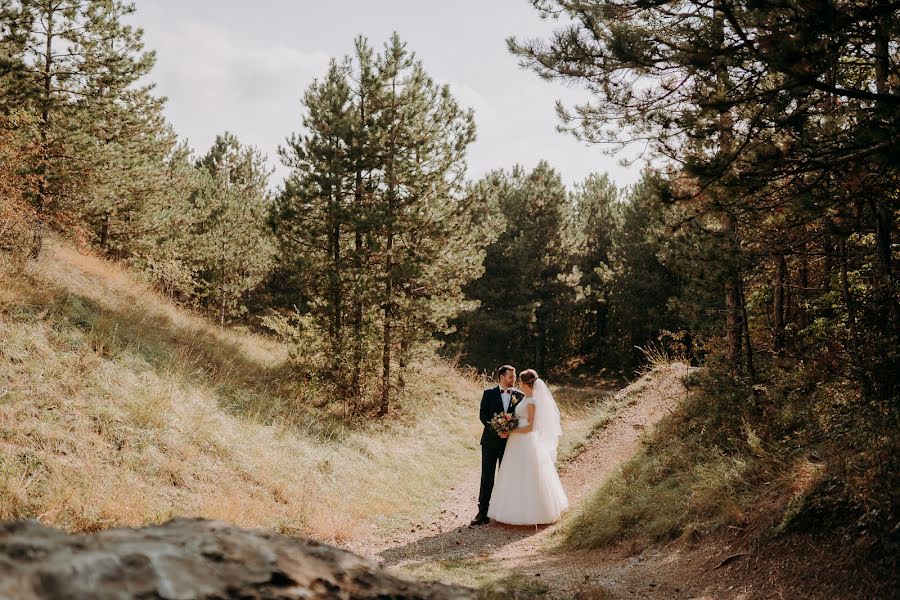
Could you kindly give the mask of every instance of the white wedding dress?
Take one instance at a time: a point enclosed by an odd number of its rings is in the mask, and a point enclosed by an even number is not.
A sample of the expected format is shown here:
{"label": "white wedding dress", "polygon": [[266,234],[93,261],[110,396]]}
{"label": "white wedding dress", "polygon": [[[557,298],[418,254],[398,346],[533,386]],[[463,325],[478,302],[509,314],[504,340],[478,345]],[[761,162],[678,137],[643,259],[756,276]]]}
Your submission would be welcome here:
{"label": "white wedding dress", "polygon": [[523,400],[515,407],[515,416],[519,419],[518,428],[525,428],[528,424],[527,406],[535,404],[534,430],[528,433],[514,433],[509,436],[502,461],[499,467],[489,505],[488,517],[501,523],[516,525],[531,525],[555,523],[569,506],[568,499],[562,487],[555,465],[558,438],[561,432],[559,421],[559,412],[551,393],[541,379],[535,382],[534,396]]}

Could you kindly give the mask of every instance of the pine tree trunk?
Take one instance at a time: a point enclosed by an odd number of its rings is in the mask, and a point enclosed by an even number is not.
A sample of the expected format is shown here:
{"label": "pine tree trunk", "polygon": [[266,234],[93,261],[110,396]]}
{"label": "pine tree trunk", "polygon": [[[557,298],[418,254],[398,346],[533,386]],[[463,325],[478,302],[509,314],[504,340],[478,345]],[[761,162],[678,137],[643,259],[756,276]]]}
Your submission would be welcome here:
{"label": "pine tree trunk", "polygon": [[[888,347],[896,347],[900,336],[900,305],[896,299],[892,261],[892,230],[895,217],[891,198],[883,196],[872,200],[872,206],[876,220],[875,292],[874,297],[878,316],[878,324]],[[876,92],[887,95],[892,93],[890,82],[891,67],[889,22],[886,16],[875,23],[876,28],[875,57],[875,76]],[[900,358],[886,357],[886,364],[879,370],[883,373],[877,376],[878,393],[883,397],[895,397]]]}
{"label": "pine tree trunk", "polygon": [[[361,396],[361,374],[364,348],[363,315],[363,302],[361,284],[362,275],[363,232],[359,214],[355,218],[354,231],[354,250],[353,263],[354,267],[353,320],[354,337],[353,342],[353,358],[351,382],[351,393],[355,399]],[[362,125],[365,121],[366,113],[365,95],[361,84],[360,89],[360,132],[357,140],[354,191],[354,203],[357,210],[361,214],[364,200],[362,152]]]}
{"label": "pine tree trunk", "polygon": [[332,307],[331,332],[331,355],[332,372],[341,378],[341,385],[346,383],[343,370],[338,368],[342,357],[343,317],[343,303],[341,279],[343,272],[340,235],[341,231],[341,224],[338,218],[341,200],[339,191],[335,191],[335,198],[331,213],[332,225],[330,235],[330,241],[332,262],[331,285]]}
{"label": "pine tree trunk", "polygon": [[742,319],[742,331],[745,344],[745,351],[747,372],[750,377],[755,377],[755,371],[753,359],[752,340],[750,335],[748,314],[742,281],[739,281],[739,288]]}
{"label": "pine tree trunk", "polygon": [[[723,226],[727,239],[729,262],[725,285],[726,321],[726,358],[733,372],[740,370],[743,331],[742,327],[740,274],[733,262],[737,258],[738,243],[736,218],[725,209],[723,216]],[[728,108],[720,111],[718,126],[719,140],[719,156],[723,157],[731,153],[732,145],[732,130],[733,120]],[[717,96],[722,100],[727,96],[728,82],[727,65],[723,62],[725,58],[715,60]],[[713,10],[715,34],[720,45],[724,47],[724,14],[721,8],[721,0],[714,0]]]}
{"label": "pine tree trunk", "polygon": [[[42,216],[42,210],[38,207],[36,214],[34,225],[32,231],[32,240],[28,257],[33,260],[37,260],[42,250],[45,231],[45,225]],[[39,196],[44,193],[44,187],[43,183],[39,183]],[[41,202],[38,206],[42,206]]]}
{"label": "pine tree trunk", "polygon": [[822,250],[824,255],[822,276],[820,293],[826,293],[832,289],[832,280],[834,268],[834,256],[836,251],[834,245],[831,235],[825,235],[822,245]]}
{"label": "pine tree trunk", "polygon": [[[733,372],[739,371],[741,363],[742,333],[742,321],[739,277],[735,272],[736,268],[731,263],[727,267],[729,271],[726,276],[725,290],[726,318],[726,359]],[[736,224],[732,216],[725,214],[726,231],[732,234],[728,236],[730,248],[733,252],[736,245]]]}
{"label": "pine tree trunk", "polygon": [[888,201],[883,198],[872,202],[876,220],[876,260],[875,264],[877,297],[879,312],[882,316],[884,324],[888,326],[887,332],[896,335],[898,331],[898,306],[892,290],[894,289],[891,249],[892,245],[892,228],[894,216]]}
{"label": "pine tree trunk", "polygon": [[859,338],[857,324],[856,305],[849,287],[848,274],[848,258],[845,238],[841,237],[838,242],[838,250],[840,257],[840,269],[841,291],[848,317],[849,341],[852,360],[855,365],[859,365]]}
{"label": "pine tree trunk", "polygon": [[785,328],[784,312],[785,290],[785,281],[786,261],[783,252],[778,252],[774,255],[775,265],[775,272],[773,286],[773,351],[776,356],[782,356],[784,352],[785,338],[784,340]]}
{"label": "pine tree trunk", "polygon": [[393,316],[393,258],[392,254],[394,241],[393,226],[389,224],[389,231],[387,235],[386,252],[386,269],[383,335],[382,378],[382,389],[381,402],[378,414],[382,417],[388,413],[390,404],[391,355]]}
{"label": "pine tree trunk", "polygon": [[361,285],[363,241],[361,225],[357,224],[355,228],[354,255],[355,281],[353,316],[354,338],[353,363],[352,368],[351,391],[355,398],[361,394],[361,375],[364,345],[363,316],[363,306]]}
{"label": "pine tree trunk", "polygon": [[809,281],[809,259],[805,243],[800,248],[799,285],[797,305],[797,316],[799,329],[805,329],[808,325],[808,313],[806,307],[806,301],[808,293]]}
{"label": "pine tree trunk", "polygon": [[[396,150],[392,132],[392,137],[387,153],[388,166],[387,171],[387,213],[384,267],[384,322],[381,359],[381,405],[378,410],[378,415],[383,417],[389,412],[391,403],[391,337],[393,333],[394,305],[394,216],[396,197],[396,186],[394,166],[394,154]],[[396,101],[396,87],[393,92]]]}
{"label": "pine tree trunk", "polygon": [[782,324],[785,326],[791,322],[793,317],[794,301],[794,296],[793,285],[791,279],[791,274],[790,265],[785,256],[783,291],[784,289],[784,303],[782,319]]}
{"label": "pine tree trunk", "polygon": [[226,269],[227,252],[226,239],[224,234],[222,236],[221,259],[220,299],[221,303],[220,310],[220,326],[224,327],[225,323],[226,311],[227,267]]}
{"label": "pine tree trunk", "polygon": [[607,344],[609,324],[609,311],[610,301],[608,289],[603,289],[603,301],[601,305],[597,307],[598,323],[597,329],[598,335],[596,347],[597,364],[604,364],[608,354]]}
{"label": "pine tree trunk", "polygon": [[46,39],[44,51],[43,95],[41,113],[41,120],[39,126],[41,145],[41,162],[38,177],[38,187],[35,210],[36,224],[33,230],[32,244],[29,253],[30,258],[35,260],[39,258],[43,243],[45,224],[45,213],[49,192],[46,186],[46,179],[49,169],[48,143],[49,137],[51,96],[52,90],[52,75],[53,53],[52,46],[54,19],[56,8],[49,3],[44,10],[46,29]]}
{"label": "pine tree trunk", "polygon": [[340,275],[342,271],[340,239],[340,223],[335,223],[332,234],[333,252],[333,264],[336,275],[336,280],[333,286],[334,318],[334,337],[338,341],[342,333],[343,323],[342,291],[340,283]]}
{"label": "pine tree trunk", "polygon": [[[393,312],[394,276],[394,258],[393,254],[395,227],[397,182],[395,164],[397,150],[393,118],[391,120],[391,129],[389,142],[386,154],[387,164],[386,172],[387,188],[387,205],[385,259],[385,278],[383,316],[382,381],[381,400],[378,415],[384,416],[389,412],[391,393],[391,359],[394,310]],[[392,83],[392,113],[396,108],[397,97],[396,80],[396,74]]]}

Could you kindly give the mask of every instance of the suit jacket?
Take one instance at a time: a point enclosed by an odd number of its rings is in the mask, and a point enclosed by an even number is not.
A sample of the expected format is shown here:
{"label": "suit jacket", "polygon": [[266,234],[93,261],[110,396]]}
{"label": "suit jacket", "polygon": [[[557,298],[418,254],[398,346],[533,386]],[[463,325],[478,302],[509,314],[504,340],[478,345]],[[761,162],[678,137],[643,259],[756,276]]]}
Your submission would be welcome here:
{"label": "suit jacket", "polygon": [[[484,390],[480,406],[480,420],[485,425],[481,439],[481,445],[499,448],[504,448],[507,440],[499,436],[490,424],[491,419],[500,412],[504,412],[500,386],[499,385]],[[524,398],[524,393],[514,388],[510,388],[512,396],[508,408],[506,412],[513,413],[515,409],[515,405]]]}

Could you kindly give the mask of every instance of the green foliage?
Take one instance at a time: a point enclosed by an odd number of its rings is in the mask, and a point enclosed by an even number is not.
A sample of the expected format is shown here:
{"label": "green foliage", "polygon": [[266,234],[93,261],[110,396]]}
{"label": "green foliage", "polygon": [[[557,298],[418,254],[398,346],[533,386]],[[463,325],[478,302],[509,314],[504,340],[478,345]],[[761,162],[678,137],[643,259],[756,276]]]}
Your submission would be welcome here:
{"label": "green foliage", "polygon": [[607,176],[594,174],[590,176],[571,193],[572,211],[569,228],[564,242],[570,249],[575,292],[575,298],[569,327],[575,338],[573,350],[582,355],[590,356],[593,364],[609,363],[614,359],[609,347],[611,295],[615,289],[615,285],[610,285],[613,271],[611,264],[614,240],[619,238],[623,205],[619,202],[620,192]]}
{"label": "green foliage", "polygon": [[227,133],[217,137],[211,149],[201,158],[194,160],[188,148],[181,144],[161,159],[157,167],[166,190],[148,196],[131,218],[130,225],[133,232],[121,246],[121,252],[128,260],[146,271],[158,289],[174,299],[206,310],[222,325],[245,315],[254,301],[253,293],[261,287],[272,270],[274,246],[267,223],[270,201],[267,190],[268,174],[264,157],[256,149],[242,145],[235,136]]}
{"label": "green foliage", "polygon": [[262,317],[262,324],[279,338],[284,341],[288,349],[288,355],[292,365],[300,379],[308,381],[320,379],[330,366],[327,362],[328,348],[323,346],[323,342],[326,338],[321,329],[319,322],[312,313],[302,313],[296,311],[292,314],[287,315],[281,314],[269,315]]}
{"label": "green foliage", "polygon": [[393,388],[403,388],[405,371],[414,345],[446,327],[447,320],[466,304],[460,288],[478,272],[480,246],[471,205],[461,193],[466,148],[475,139],[472,113],[459,107],[446,87],[436,84],[396,34],[377,55],[363,38],[357,40],[354,56],[332,62],[324,79],[314,82],[303,97],[305,136],[293,135],[281,152],[283,162],[293,170],[269,218],[279,247],[279,273],[296,285],[291,302],[303,313],[312,315],[328,342],[323,372],[337,386],[349,385],[354,397],[363,393],[360,372],[380,352],[382,375],[379,413],[388,411]]}
{"label": "green foliage", "polygon": [[271,267],[273,249],[266,223],[269,207],[269,201],[266,188],[268,175],[264,156],[254,148],[242,146],[234,135],[226,133],[217,137],[209,152],[198,160],[197,166],[205,174],[204,183],[190,200],[195,213],[190,239],[192,260],[196,266],[201,284],[201,295],[208,305],[215,306],[221,324],[246,311],[247,294],[263,282]]}
{"label": "green foliage", "polygon": [[898,45],[900,25],[893,8],[885,2],[813,4],[539,0],[533,3],[544,17],[570,17],[549,40],[509,41],[510,49],[539,75],[589,87],[595,97],[585,105],[560,109],[563,127],[587,142],[645,143],[660,173],[640,212],[623,218],[621,251],[605,266],[612,280],[608,319],[647,328],[636,337],[652,340],[657,330],[688,330],[678,343],[701,344],[709,367],[698,394],[674,414],[622,474],[604,487],[569,524],[568,544],[598,546],[635,533],[653,540],[694,536],[729,525],[759,535],[808,531],[856,537],[880,560],[890,564],[897,552],[897,448],[900,443],[900,275],[896,237],[900,221],[898,152]]}
{"label": "green foliage", "polygon": [[93,243],[100,251],[143,267],[160,288],[174,298],[212,308],[221,324],[246,312],[250,294],[269,273],[272,249],[263,223],[267,208],[267,176],[261,154],[242,147],[232,135],[222,136],[196,166],[190,164],[190,151],[177,143],[176,135],[162,117],[163,100],[153,95],[153,85],[145,81],[155,62],[154,53],[143,50],[143,32],[125,23],[135,6],[120,0],[37,2],[33,0],[6,0],[0,4],[0,45],[3,55],[0,83],[3,91],[3,110],[28,125],[31,143],[17,137],[25,180],[19,188],[31,205],[29,209],[32,235],[29,252],[35,258],[40,251],[44,229],[50,225]]}
{"label": "green foliage", "polygon": [[462,350],[465,361],[484,370],[490,370],[506,362],[534,367],[542,373],[547,366],[558,364],[566,355],[568,339],[567,318],[575,292],[565,280],[570,258],[567,249],[561,242],[569,215],[568,199],[559,174],[543,161],[529,174],[517,166],[511,173],[497,172],[488,175],[473,188],[472,194],[480,197],[491,214],[487,220],[491,225],[493,240],[486,250],[483,275],[466,287],[467,296],[479,302],[479,308],[462,314],[454,324],[456,331],[450,339],[452,348]]}
{"label": "green foliage", "polygon": [[201,288],[197,266],[192,257],[193,234],[202,216],[195,208],[194,198],[208,181],[208,177],[194,165],[189,148],[180,143],[164,160],[163,165],[167,186],[164,193],[149,196],[136,216],[135,228],[140,232],[127,246],[127,257],[130,262],[147,272],[155,286],[170,298],[191,304],[199,303]]}
{"label": "green foliage", "polygon": [[[684,296],[683,281],[675,269],[683,265],[666,260],[666,252],[671,243],[666,225],[670,211],[660,201],[660,179],[647,171],[638,183],[628,191],[627,200],[621,207],[621,224],[614,238],[606,273],[609,303],[609,334],[608,339],[610,364],[632,369],[645,361],[639,349],[659,341],[663,331],[680,331],[685,325],[684,315],[673,309],[673,303]],[[693,349],[685,347],[682,355],[686,357],[693,355]]]}
{"label": "green foliage", "polygon": [[[467,294],[479,303],[479,308],[462,314],[454,323],[456,330],[447,337],[449,351],[460,353],[465,361],[487,371],[506,361],[559,373],[575,369],[627,371],[645,362],[640,347],[657,342],[662,330],[681,331],[686,320],[671,305],[681,293],[681,278],[665,260],[669,242],[666,223],[671,211],[660,202],[664,183],[649,171],[637,185],[622,194],[605,175],[592,175],[567,195],[554,171],[543,162],[530,175],[518,168],[511,173],[494,172],[477,183],[470,192],[481,197],[486,209],[485,218],[495,237],[486,252],[483,276],[466,287]],[[694,339],[683,340],[685,356],[693,354]]]}
{"label": "green foliage", "polygon": [[[21,109],[35,116],[37,146],[28,168],[36,183],[30,198],[42,226],[71,224],[73,216],[88,216],[109,226],[109,220],[139,200],[137,189],[112,193],[118,180],[134,175],[153,158],[143,154],[157,144],[171,144],[161,126],[161,102],[151,95],[152,86],[139,82],[153,68],[154,54],[143,51],[142,32],[124,24],[123,19],[135,10],[131,4],[117,0],[38,2],[34,0],[4,0],[0,5],[0,44],[5,58],[0,76],[6,110]],[[40,252],[41,230],[39,226],[31,254]],[[139,189],[143,181],[139,175],[132,186]]]}
{"label": "green foliage", "polygon": [[[673,235],[657,255],[680,279],[680,292],[670,306],[684,317],[694,334],[716,338],[710,347],[725,354],[732,370],[753,375],[760,344],[781,360],[807,354],[795,337],[803,328],[827,326],[840,344],[828,352],[844,364],[840,376],[853,378],[866,394],[879,397],[897,411],[899,356],[892,348],[900,347],[900,308],[895,234],[898,222],[897,91],[900,80],[896,58],[900,23],[885,3],[789,6],[781,4],[598,2],[550,2],[533,3],[544,16],[573,16],[549,41],[509,42],[511,50],[540,75],[586,84],[596,97],[585,105],[560,110],[564,127],[590,142],[645,142],[666,174],[660,199],[671,205],[666,221]],[[831,297],[838,290],[835,313],[809,311],[818,299]],[[647,85],[631,85],[637,76]]]}

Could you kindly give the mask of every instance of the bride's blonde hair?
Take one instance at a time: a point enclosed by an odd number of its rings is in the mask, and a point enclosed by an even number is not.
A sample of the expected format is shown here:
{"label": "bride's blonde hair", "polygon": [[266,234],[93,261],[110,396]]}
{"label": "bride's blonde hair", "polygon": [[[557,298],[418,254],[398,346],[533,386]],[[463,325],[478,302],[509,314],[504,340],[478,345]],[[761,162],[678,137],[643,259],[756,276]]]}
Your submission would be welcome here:
{"label": "bride's blonde hair", "polygon": [[539,377],[537,373],[534,369],[527,369],[520,373],[520,380],[521,382],[530,386],[533,386],[535,382]]}

